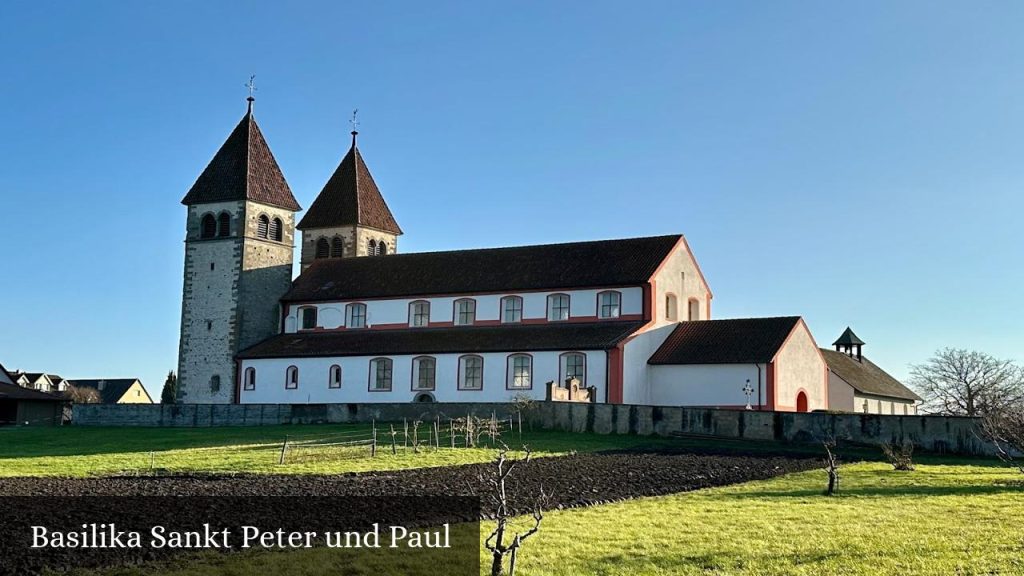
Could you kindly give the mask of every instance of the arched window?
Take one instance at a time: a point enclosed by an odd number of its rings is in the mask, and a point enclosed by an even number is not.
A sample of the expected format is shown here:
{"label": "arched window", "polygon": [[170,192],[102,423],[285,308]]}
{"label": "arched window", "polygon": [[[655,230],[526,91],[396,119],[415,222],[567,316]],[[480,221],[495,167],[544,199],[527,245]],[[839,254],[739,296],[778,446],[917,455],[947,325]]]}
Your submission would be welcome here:
{"label": "arched window", "polygon": [[282,241],[282,221],[278,218],[275,217],[270,221],[269,236],[270,239],[278,242]]}
{"label": "arched window", "polygon": [[421,392],[415,396],[413,401],[417,403],[431,403],[436,401],[432,393],[426,392]]}
{"label": "arched window", "polygon": [[580,387],[586,387],[586,358],[585,354],[577,352],[571,352],[560,355],[560,373],[559,386],[565,386],[567,381],[572,378],[576,378],[579,382]]}
{"label": "arched window", "polygon": [[378,245],[378,255],[386,255],[387,253],[387,247],[383,240]]}
{"label": "arched window", "polygon": [[676,321],[678,318],[678,304],[676,295],[668,292],[665,297],[665,318],[670,321]]}
{"label": "arched window", "polygon": [[320,259],[328,258],[330,254],[330,244],[326,238],[319,238],[316,243],[315,258]]}
{"label": "arched window", "polygon": [[261,214],[258,218],[257,229],[257,237],[263,239],[267,239],[269,234],[269,228],[270,222],[269,218],[265,215]]}
{"label": "arched window", "polygon": [[341,367],[338,365],[332,365],[329,370],[329,388],[334,389],[341,388],[342,376]]}
{"label": "arched window", "polygon": [[391,358],[377,358],[370,361],[370,372],[369,391],[390,391],[392,388],[392,368],[393,364]]}
{"label": "arched window", "polygon": [[342,257],[343,253],[343,242],[342,238],[335,236],[331,241],[330,253],[330,257],[334,258],[338,258]]}
{"label": "arched window", "polygon": [[231,218],[229,212],[222,212],[218,217],[218,237],[226,237],[230,236],[230,224]]}
{"label": "arched window", "polygon": [[367,254],[371,256],[376,255],[377,251],[377,244],[375,240],[371,239],[368,244]]}
{"label": "arched window", "polygon": [[471,325],[475,323],[476,301],[472,299],[459,299],[454,302],[454,324],[461,326]]}
{"label": "arched window", "polygon": [[513,354],[508,357],[507,376],[507,389],[532,389],[532,357],[527,354]]}
{"label": "arched window", "polygon": [[286,372],[286,376],[285,389],[297,389],[299,380],[298,381],[299,374],[297,366],[292,365],[287,368]]}
{"label": "arched window", "polygon": [[409,327],[425,327],[429,325],[430,307],[430,302],[421,300],[410,303],[409,308]]}
{"label": "arched window", "polygon": [[352,303],[347,305],[346,306],[346,319],[345,324],[347,328],[365,328],[367,318],[366,305],[362,303]]}
{"label": "arched window", "polygon": [[692,298],[688,300],[688,320],[695,321],[700,319],[700,313],[699,300]]}
{"label": "arched window", "polygon": [[301,328],[305,330],[317,328],[317,307],[303,307],[299,309],[299,313],[301,322]]}
{"label": "arched window", "polygon": [[219,393],[221,385],[221,380],[219,375],[213,375],[210,379],[209,384],[210,390],[213,395]]}
{"label": "arched window", "polygon": [[458,385],[458,390],[481,390],[483,386],[483,358],[476,355],[464,355],[459,358]]}
{"label": "arched window", "polygon": [[549,321],[562,321],[570,319],[570,297],[566,294],[553,294],[548,296],[547,301],[547,317]]}
{"label": "arched window", "polygon": [[245,369],[243,381],[243,386],[244,390],[255,390],[256,384],[256,371],[254,367],[249,367]]}
{"label": "arched window", "polygon": [[598,316],[603,319],[614,318],[619,318],[621,311],[621,293],[617,291],[607,291],[598,293]]}
{"label": "arched window", "polygon": [[425,356],[413,358],[412,369],[412,391],[433,391],[435,388],[436,366],[436,361],[434,357]]}
{"label": "arched window", "polygon": [[523,301],[521,297],[517,296],[506,296],[501,299],[501,323],[518,323],[522,321],[523,307]]}
{"label": "arched window", "polygon": [[209,238],[213,238],[216,236],[217,224],[215,217],[211,214],[206,214],[201,218],[200,237],[204,239]]}

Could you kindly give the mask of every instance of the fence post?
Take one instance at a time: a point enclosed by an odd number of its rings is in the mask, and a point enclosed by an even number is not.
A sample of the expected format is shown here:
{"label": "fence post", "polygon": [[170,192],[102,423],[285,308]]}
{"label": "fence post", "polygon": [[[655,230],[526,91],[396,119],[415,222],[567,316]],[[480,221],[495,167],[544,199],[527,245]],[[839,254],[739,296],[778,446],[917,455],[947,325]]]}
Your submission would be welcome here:
{"label": "fence post", "polygon": [[440,438],[439,417],[436,417],[434,425],[435,451],[439,451]]}
{"label": "fence post", "polygon": [[522,440],[522,414],[521,410],[517,412],[518,420],[519,438],[521,442]]}
{"label": "fence post", "polygon": [[391,440],[391,444],[392,454],[396,456],[396,431],[393,424],[390,426]]}
{"label": "fence post", "polygon": [[288,435],[286,435],[283,443],[279,459],[279,464],[284,464],[285,460],[288,443]]}
{"label": "fence post", "polygon": [[408,444],[408,419],[403,419],[404,430],[403,443],[403,450],[407,450]]}
{"label": "fence post", "polygon": [[448,421],[450,422],[449,431],[451,448],[453,449],[455,448],[454,427],[453,418]]}

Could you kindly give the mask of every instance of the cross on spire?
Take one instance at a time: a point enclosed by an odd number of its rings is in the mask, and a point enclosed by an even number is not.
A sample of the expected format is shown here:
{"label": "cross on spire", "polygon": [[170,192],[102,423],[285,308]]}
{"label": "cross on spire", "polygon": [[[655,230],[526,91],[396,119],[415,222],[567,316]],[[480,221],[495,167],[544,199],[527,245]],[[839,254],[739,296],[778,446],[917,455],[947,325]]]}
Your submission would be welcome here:
{"label": "cross on spire", "polygon": [[254,80],[256,75],[251,75],[248,81],[245,86],[248,90],[248,95],[247,99],[249,112],[251,113],[253,105],[254,99],[254,93],[257,89]]}
{"label": "cross on spire", "polygon": [[352,113],[352,117],[349,121],[352,127],[351,136],[352,134],[352,144],[354,148],[356,141],[356,137],[358,134],[358,127],[359,123],[357,119],[358,109],[354,109]]}

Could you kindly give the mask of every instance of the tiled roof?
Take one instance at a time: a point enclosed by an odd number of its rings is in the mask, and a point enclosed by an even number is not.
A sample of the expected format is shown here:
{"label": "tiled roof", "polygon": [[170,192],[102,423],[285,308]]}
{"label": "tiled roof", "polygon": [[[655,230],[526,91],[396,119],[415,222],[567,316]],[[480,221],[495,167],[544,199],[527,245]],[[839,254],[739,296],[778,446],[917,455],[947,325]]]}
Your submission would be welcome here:
{"label": "tiled roof", "polygon": [[854,333],[850,327],[847,327],[841,335],[832,345],[864,345],[865,343]]}
{"label": "tiled roof", "polygon": [[238,358],[276,358],[342,356],[363,356],[425,354],[608,349],[634,333],[644,323],[624,321],[604,321],[606,322],[521,325],[451,328],[432,328],[392,330],[352,330],[336,332],[313,332],[282,334],[264,341],[239,353]]}
{"label": "tiled roof", "polygon": [[350,225],[362,225],[397,234],[402,232],[373,179],[354,141],[352,146],[311,206],[306,212],[297,226],[299,230]]}
{"label": "tiled roof", "polygon": [[909,400],[922,400],[919,396],[869,360],[863,357],[859,360],[844,353],[826,349],[821,349],[829,369],[861,393]]}
{"label": "tiled roof", "polygon": [[637,285],[646,283],[680,240],[680,235],[501,248],[401,254],[383,256],[317,260],[295,280],[291,289],[282,299],[288,301],[313,301],[440,294],[454,294]]}
{"label": "tiled roof", "polygon": [[15,383],[14,382],[14,378],[12,374],[6,370],[4,366],[0,363],[0,382],[11,384]]}
{"label": "tiled roof", "polygon": [[12,399],[17,400],[27,400],[64,402],[61,396],[19,386],[15,384],[9,384],[0,382],[0,400]]}
{"label": "tiled roof", "polygon": [[182,204],[191,205],[217,202],[249,200],[294,211],[301,210],[293,195],[251,112],[251,108],[232,132],[182,200]]}
{"label": "tiled roof", "polygon": [[649,360],[649,364],[719,364],[742,363],[765,363],[772,360],[800,319],[796,316],[785,317],[733,319],[682,322],[673,331]]}
{"label": "tiled roof", "polygon": [[[91,388],[95,389],[99,392],[102,403],[108,404],[115,403],[119,400],[138,379],[132,378],[127,378],[123,379],[102,379],[66,380],[67,385],[79,388]],[[102,388],[100,385],[101,381],[103,384]],[[144,392],[148,395],[143,387]]]}

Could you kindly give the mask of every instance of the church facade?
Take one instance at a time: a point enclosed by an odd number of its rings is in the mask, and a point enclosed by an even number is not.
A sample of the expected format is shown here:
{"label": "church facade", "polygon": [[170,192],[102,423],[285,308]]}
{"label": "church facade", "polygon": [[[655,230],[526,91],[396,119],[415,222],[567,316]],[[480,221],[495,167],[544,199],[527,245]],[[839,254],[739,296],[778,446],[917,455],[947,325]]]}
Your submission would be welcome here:
{"label": "church facade", "polygon": [[[352,144],[333,174],[296,226],[295,214],[301,210],[256,123],[250,99],[249,110],[182,201],[188,209],[179,367],[180,401],[194,403],[492,402],[524,396],[543,400],[572,382],[587,390],[596,402],[809,411],[829,408],[829,372],[824,356],[800,317],[712,320],[712,291],[683,235],[675,235],[530,246],[403,254],[398,247],[401,228],[372,177],[352,134]],[[300,246],[300,275],[292,280],[294,243]]]}

